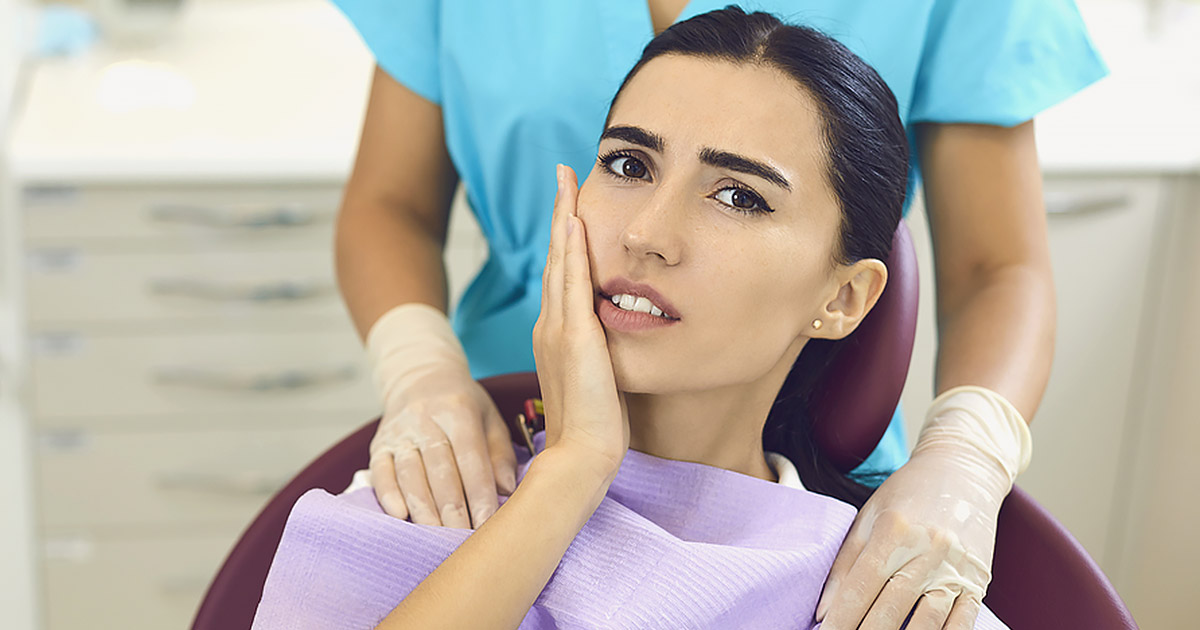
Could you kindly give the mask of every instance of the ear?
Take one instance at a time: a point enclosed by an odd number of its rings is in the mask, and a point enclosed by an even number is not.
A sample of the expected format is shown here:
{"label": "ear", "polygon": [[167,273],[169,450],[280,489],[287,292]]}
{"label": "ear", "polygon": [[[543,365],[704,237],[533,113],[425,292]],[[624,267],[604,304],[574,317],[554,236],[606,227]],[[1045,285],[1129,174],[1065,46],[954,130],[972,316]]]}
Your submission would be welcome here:
{"label": "ear", "polygon": [[886,285],[888,272],[883,262],[877,259],[865,259],[840,267],[834,274],[834,285],[830,298],[826,301],[821,314],[816,318],[822,320],[822,325],[819,329],[809,330],[809,337],[835,340],[844,338],[853,332],[878,301]]}

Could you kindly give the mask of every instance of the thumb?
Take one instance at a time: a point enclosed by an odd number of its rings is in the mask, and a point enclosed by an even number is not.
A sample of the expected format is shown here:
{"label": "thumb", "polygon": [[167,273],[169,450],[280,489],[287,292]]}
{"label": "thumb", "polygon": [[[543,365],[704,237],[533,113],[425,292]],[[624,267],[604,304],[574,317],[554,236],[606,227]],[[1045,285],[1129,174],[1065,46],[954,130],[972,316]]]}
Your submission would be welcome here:
{"label": "thumb", "polygon": [[823,621],[836,597],[840,584],[861,554],[866,544],[870,527],[863,517],[864,512],[860,511],[854,523],[846,537],[833,563],[817,606],[815,618],[818,622]]}

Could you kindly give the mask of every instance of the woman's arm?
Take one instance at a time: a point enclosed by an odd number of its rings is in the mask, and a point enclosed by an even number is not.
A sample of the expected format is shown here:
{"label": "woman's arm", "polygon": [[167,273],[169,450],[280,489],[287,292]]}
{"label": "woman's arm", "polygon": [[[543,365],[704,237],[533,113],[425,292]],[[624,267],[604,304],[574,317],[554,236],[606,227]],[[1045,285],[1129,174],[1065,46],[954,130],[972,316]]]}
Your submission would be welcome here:
{"label": "woman's arm", "polygon": [[962,124],[922,124],[917,127],[926,202],[935,260],[939,340],[936,374],[936,394],[961,385],[976,385],[992,389],[1010,401],[1030,421],[1040,402],[1048,380],[1053,356],[1055,328],[1055,299],[1042,188],[1032,121],[1011,128]]}
{"label": "woman's arm", "polygon": [[629,432],[623,399],[617,390],[605,335],[593,309],[593,292],[583,223],[574,215],[578,184],[569,168],[559,166],[559,190],[552,219],[550,248],[544,273],[541,312],[532,337],[546,416],[546,449],[534,459],[524,480],[510,499],[386,617],[379,628],[515,628],[524,618],[573,540],[600,503],[617,472],[629,444]]}
{"label": "woman's arm", "polygon": [[546,584],[570,544],[599,504],[613,479],[603,462],[589,457],[586,452],[566,446],[555,446],[547,449],[534,459],[526,476],[510,499],[427,578],[380,624],[378,628],[512,629],[518,626]]}

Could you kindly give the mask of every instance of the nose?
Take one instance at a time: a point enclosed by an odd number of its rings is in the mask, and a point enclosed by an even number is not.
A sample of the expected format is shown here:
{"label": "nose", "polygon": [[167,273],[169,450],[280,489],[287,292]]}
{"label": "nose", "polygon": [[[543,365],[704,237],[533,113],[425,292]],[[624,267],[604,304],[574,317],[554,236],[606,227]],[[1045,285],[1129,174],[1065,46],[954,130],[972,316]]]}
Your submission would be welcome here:
{"label": "nose", "polygon": [[621,235],[621,244],[628,253],[639,260],[649,259],[657,260],[671,267],[680,263],[683,251],[683,193],[661,183],[645,202],[632,214]]}

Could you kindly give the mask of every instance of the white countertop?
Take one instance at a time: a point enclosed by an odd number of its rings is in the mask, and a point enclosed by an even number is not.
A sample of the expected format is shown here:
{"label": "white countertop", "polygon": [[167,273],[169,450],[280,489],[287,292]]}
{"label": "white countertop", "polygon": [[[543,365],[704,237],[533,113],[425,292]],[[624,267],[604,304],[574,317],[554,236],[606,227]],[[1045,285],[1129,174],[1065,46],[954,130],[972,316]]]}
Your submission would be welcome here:
{"label": "white countertop", "polygon": [[1200,173],[1200,3],[1165,2],[1156,37],[1148,38],[1143,3],[1126,0],[1080,0],[1080,7],[1094,41],[1110,68],[1111,75],[1039,116],[1036,121],[1039,152],[1044,170],[1051,172]]}
{"label": "white countertop", "polygon": [[[373,62],[350,25],[327,0],[192,0],[173,37],[161,46],[139,50],[99,47],[80,57],[45,60],[32,72],[23,110],[8,148],[13,174],[22,181],[200,180],[345,178],[353,159]],[[1081,9],[1113,75],[1038,117],[1039,154],[1046,172],[1200,172],[1200,4],[1176,6],[1161,35],[1152,41],[1145,37],[1143,5],[1132,0],[1081,0]]]}
{"label": "white countertop", "polygon": [[349,23],[325,0],[191,0],[171,37],[160,45],[137,49],[99,46],[79,57],[42,60],[33,70],[9,149],[13,174],[21,181],[82,181],[136,179],[202,180],[207,179],[343,179],[348,173],[358,138],[373,61]]}

